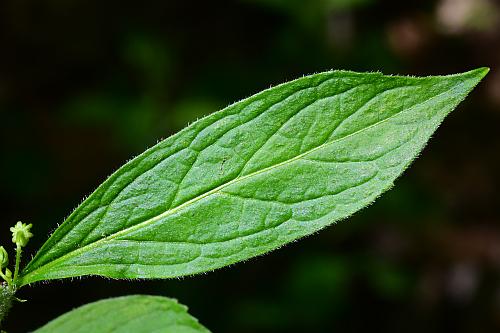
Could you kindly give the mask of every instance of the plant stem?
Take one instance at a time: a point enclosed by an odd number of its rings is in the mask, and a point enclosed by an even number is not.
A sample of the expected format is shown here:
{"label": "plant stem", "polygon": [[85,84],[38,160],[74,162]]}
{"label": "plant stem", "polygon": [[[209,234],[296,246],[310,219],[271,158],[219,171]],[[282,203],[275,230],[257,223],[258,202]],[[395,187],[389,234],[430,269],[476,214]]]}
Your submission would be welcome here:
{"label": "plant stem", "polygon": [[13,279],[14,285],[16,285],[19,272],[20,263],[22,251],[22,247],[18,244],[16,248],[16,257],[14,274]]}
{"label": "plant stem", "polygon": [[4,283],[0,285],[0,327],[3,320],[6,316],[12,306],[12,304],[14,297],[15,291],[15,287],[10,286],[5,283]]}

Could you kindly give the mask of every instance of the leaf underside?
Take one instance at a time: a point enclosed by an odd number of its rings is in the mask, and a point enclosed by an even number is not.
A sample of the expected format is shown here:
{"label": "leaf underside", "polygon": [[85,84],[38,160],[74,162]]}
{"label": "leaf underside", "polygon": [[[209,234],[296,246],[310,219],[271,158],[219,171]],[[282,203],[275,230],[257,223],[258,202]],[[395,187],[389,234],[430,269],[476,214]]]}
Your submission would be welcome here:
{"label": "leaf underside", "polygon": [[269,89],[232,105],[194,123],[175,135],[159,143],[120,168],[83,202],[53,234],[22,273],[21,285],[37,281],[86,275],[99,275],[114,278],[169,278],[209,271],[265,253],[347,217],[370,203],[388,188],[418,154],[447,114],[454,109],[486,74],[489,69],[481,68],[463,74],[419,78],[341,71],[326,72],[304,77]]}
{"label": "leaf underside", "polygon": [[88,304],[71,311],[57,318],[35,331],[34,333],[96,333],[113,332],[118,333],[122,332],[147,333],[153,332],[164,333],[211,333],[205,328],[199,322],[187,313],[187,308],[176,301],[165,297],[134,295],[103,300]]}

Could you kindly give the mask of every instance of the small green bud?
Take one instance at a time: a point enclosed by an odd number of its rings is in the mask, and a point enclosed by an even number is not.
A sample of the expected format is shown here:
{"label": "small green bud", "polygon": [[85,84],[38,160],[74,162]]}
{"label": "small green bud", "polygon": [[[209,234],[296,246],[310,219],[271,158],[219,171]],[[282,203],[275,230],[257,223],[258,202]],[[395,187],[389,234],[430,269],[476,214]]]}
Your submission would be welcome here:
{"label": "small green bud", "polygon": [[3,268],[7,266],[8,264],[9,259],[8,258],[8,254],[4,247],[2,246],[0,246],[0,268]]}
{"label": "small green bud", "polygon": [[10,279],[12,277],[12,273],[7,267],[5,271],[5,276]]}
{"label": "small green bud", "polygon": [[10,228],[10,230],[12,233],[12,241],[18,246],[25,247],[29,240],[33,235],[29,230],[31,229],[32,225],[31,223],[27,225],[19,221],[20,222],[17,222],[15,226]]}

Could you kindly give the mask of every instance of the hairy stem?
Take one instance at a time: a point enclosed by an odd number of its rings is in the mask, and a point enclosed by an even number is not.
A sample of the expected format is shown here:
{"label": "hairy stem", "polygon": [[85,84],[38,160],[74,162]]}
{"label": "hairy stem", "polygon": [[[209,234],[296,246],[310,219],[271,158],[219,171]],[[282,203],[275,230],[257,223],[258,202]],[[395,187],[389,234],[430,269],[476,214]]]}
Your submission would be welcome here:
{"label": "hairy stem", "polygon": [[14,285],[16,285],[17,280],[19,272],[20,263],[22,251],[22,247],[18,244],[16,248],[16,257],[14,275],[13,277]]}
{"label": "hairy stem", "polygon": [[1,326],[3,321],[12,306],[13,300],[14,300],[15,288],[6,284],[7,283],[2,283],[0,286],[0,328]]}

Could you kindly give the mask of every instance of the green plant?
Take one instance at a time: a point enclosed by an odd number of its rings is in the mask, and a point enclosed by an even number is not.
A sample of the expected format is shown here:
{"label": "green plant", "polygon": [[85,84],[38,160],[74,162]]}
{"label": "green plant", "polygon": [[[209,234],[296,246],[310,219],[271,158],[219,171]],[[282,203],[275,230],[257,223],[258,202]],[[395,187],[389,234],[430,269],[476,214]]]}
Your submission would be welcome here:
{"label": "green plant", "polygon": [[[489,71],[486,67],[461,74],[420,78],[342,71],[332,71],[307,76],[266,90],[198,121],[146,151],[119,169],[79,206],[51,236],[25,268],[19,273],[21,251],[31,236],[29,227],[19,222],[12,230],[17,255],[13,274],[5,267],[0,314],[4,318],[18,289],[34,282],[87,275],[98,275],[113,278],[170,278],[210,271],[265,253],[347,217],[369,204],[390,187],[422,149],[443,120]],[[78,326],[80,313],[104,315],[109,304],[127,304],[128,300],[124,298],[88,305],[49,324],[50,332],[67,332]],[[1,248],[2,269],[7,265],[7,252]],[[160,300],[172,309],[180,307],[168,300]],[[180,316],[188,316],[182,308]]]}

